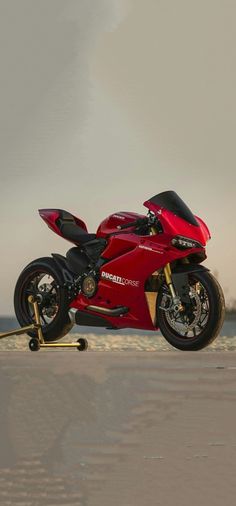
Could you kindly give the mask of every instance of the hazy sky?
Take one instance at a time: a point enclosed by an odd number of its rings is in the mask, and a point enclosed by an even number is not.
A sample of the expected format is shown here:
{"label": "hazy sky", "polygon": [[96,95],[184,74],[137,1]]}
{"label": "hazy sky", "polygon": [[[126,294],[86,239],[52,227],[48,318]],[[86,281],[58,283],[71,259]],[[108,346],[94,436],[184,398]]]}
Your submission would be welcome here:
{"label": "hazy sky", "polygon": [[236,248],[234,216],[236,150],[235,143],[236,103],[235,32],[236,1],[226,0],[98,0],[0,0],[1,115],[0,181],[1,185],[0,218],[2,236],[0,277],[1,289],[0,315],[13,313],[12,299],[16,280],[23,267],[32,259],[55,252],[64,253],[71,245],[52,233],[38,216],[37,209],[43,207],[57,207],[66,209],[83,218],[92,232],[106,215],[119,210],[145,211],[141,204],[150,196],[167,189],[176,190],[192,209],[206,221],[213,235],[209,244],[207,265],[218,272],[223,288],[228,288],[227,298],[234,297],[235,276],[232,272]]}

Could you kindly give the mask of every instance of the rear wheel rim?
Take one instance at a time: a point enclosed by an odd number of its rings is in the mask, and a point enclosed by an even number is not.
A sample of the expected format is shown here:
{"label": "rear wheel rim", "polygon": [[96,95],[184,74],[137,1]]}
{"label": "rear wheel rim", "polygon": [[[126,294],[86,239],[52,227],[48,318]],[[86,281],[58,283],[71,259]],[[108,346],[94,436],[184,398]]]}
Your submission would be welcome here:
{"label": "rear wheel rim", "polygon": [[54,321],[59,311],[61,299],[58,282],[53,274],[45,269],[38,269],[28,275],[23,284],[21,293],[22,309],[27,321],[34,321],[34,312],[32,304],[30,304],[28,299],[31,294],[38,303],[41,324],[44,329],[49,327]]}

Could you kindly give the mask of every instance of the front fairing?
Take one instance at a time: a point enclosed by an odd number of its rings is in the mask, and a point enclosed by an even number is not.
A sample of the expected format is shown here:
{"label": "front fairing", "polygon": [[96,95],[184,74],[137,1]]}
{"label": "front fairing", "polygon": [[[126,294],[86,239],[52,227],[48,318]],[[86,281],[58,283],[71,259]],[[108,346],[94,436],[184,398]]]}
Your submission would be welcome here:
{"label": "front fairing", "polygon": [[205,223],[201,219],[194,215],[191,211],[175,192],[164,192],[153,197],[144,203],[145,208],[146,207],[156,215],[162,226],[165,237],[169,236],[170,242],[173,237],[180,235],[187,238],[195,240],[201,243],[203,247],[210,238],[210,233],[208,228]]}
{"label": "front fairing", "polygon": [[196,216],[196,221],[198,222],[198,226],[193,225],[189,223],[183,219],[175,215],[171,211],[163,210],[161,215],[159,218],[162,224],[165,234],[168,234],[170,236],[170,240],[176,236],[181,236],[198,241],[205,247],[207,240],[209,240],[209,233],[207,228],[203,221],[198,220]]}

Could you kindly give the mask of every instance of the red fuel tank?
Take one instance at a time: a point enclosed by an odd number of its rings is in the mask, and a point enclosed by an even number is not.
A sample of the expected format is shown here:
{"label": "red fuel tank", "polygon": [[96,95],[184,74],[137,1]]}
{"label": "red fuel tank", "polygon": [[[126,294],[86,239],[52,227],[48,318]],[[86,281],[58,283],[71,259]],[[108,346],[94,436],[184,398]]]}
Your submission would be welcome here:
{"label": "red fuel tank", "polygon": [[99,226],[97,230],[97,236],[100,237],[106,238],[106,236],[115,232],[119,231],[118,227],[119,225],[123,225],[127,223],[132,222],[138,219],[139,218],[143,218],[146,216],[137,213],[129,212],[121,211],[123,212],[118,212],[113,214],[109,216],[104,220],[102,222]]}

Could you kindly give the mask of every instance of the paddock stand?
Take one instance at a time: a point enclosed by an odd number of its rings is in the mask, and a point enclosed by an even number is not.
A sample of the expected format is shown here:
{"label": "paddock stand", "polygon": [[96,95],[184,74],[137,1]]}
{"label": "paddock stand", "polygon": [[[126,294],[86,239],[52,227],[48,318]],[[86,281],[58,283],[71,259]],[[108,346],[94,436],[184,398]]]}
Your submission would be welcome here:
{"label": "paddock stand", "polygon": [[29,349],[32,351],[37,351],[41,348],[75,348],[79,351],[83,351],[87,350],[88,346],[88,341],[84,338],[80,338],[74,343],[69,343],[45,342],[44,340],[41,322],[40,321],[40,317],[38,303],[31,294],[28,299],[29,303],[33,306],[35,323],[9,332],[0,334],[0,339],[15,335],[20,335],[33,330],[37,330],[38,336],[30,339],[29,344]]}

